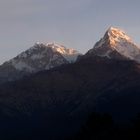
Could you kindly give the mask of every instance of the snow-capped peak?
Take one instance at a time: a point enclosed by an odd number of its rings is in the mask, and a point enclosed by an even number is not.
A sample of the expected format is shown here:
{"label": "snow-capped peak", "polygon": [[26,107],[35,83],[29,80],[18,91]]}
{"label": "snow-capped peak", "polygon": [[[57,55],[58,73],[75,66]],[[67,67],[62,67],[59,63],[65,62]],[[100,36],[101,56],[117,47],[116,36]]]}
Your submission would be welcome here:
{"label": "snow-capped peak", "polygon": [[52,43],[48,43],[44,45],[47,47],[49,47],[53,49],[53,50],[58,52],[62,54],[68,53],[68,51],[72,52],[69,50],[74,50],[72,49],[68,49],[62,45],[58,44],[54,42]]}
{"label": "snow-capped peak", "polygon": [[107,30],[107,34],[110,40],[111,45],[115,45],[116,41],[117,42],[125,41],[132,42],[132,39],[127,35],[126,34],[123,30],[117,28],[111,27]]}
{"label": "snow-capped peak", "polygon": [[77,51],[71,48],[67,48],[64,46],[54,42],[45,44],[43,44],[47,47],[53,48],[51,49],[55,52],[59,52],[66,60],[67,58],[67,61],[72,62],[76,61],[76,60],[78,56],[79,55],[81,54]]}
{"label": "snow-capped peak", "polygon": [[110,36],[113,36],[119,38],[125,39],[129,41],[132,41],[130,37],[127,35],[126,35],[125,31],[122,30],[118,28],[110,27],[107,32],[108,32],[109,37]]}
{"label": "snow-capped peak", "polygon": [[132,39],[122,30],[118,28],[110,27],[106,32],[103,38],[102,38],[95,44],[94,48],[89,51],[88,53],[94,53],[94,54],[102,57],[106,57],[111,58],[115,56],[113,55],[114,51],[116,56],[116,54],[120,56],[120,55],[129,59],[138,61],[139,63],[140,61],[140,50],[138,46],[133,43]]}
{"label": "snow-capped peak", "polygon": [[55,54],[56,52],[61,54],[67,61],[71,62],[75,62],[78,56],[79,55],[81,54],[77,51],[73,49],[69,48],[67,48],[64,46],[54,42],[46,43],[44,43],[36,42],[33,47],[32,47],[26,51],[21,53],[21,54],[17,56],[19,57],[23,57],[21,58],[25,57],[23,58],[27,57],[27,54],[33,54],[33,56],[35,51],[37,54],[37,50],[38,52],[41,48],[42,49],[45,51],[49,49],[51,49]]}
{"label": "snow-capped peak", "polygon": [[79,54],[76,50],[72,49],[69,49],[63,46],[53,42],[54,43],[50,43],[44,44],[45,43],[36,42],[32,47],[25,51],[20,54],[14,58],[7,62],[10,64],[16,69],[20,71],[36,72],[42,70],[48,69],[68,63],[75,62]]}

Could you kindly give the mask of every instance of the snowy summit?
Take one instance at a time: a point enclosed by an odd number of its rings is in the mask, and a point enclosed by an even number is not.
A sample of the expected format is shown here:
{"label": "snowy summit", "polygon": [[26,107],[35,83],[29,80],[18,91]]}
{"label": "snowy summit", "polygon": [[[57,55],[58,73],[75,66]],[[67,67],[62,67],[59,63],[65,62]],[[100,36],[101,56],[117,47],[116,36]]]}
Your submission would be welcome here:
{"label": "snowy summit", "polygon": [[34,46],[25,51],[18,55],[14,58],[3,64],[3,65],[7,65],[10,66],[19,71],[33,72],[37,72],[42,70],[51,69],[51,68],[59,66],[63,64],[75,62],[79,54],[76,50],[67,48],[62,45],[60,45],[56,43],[49,43],[45,44],[38,42],[34,44]]}
{"label": "snowy summit", "polygon": [[110,58],[114,58],[118,57],[121,58],[121,56],[122,56],[128,59],[135,60],[139,62],[140,62],[140,50],[137,45],[135,45],[130,37],[122,30],[117,28],[111,27],[106,31],[106,32],[103,38],[100,39],[95,45],[88,53],[90,54],[91,53],[98,56]]}
{"label": "snowy summit", "polygon": [[4,63],[0,66],[0,82],[2,83],[6,81],[11,81],[22,78],[23,76],[27,75],[41,71],[48,70],[55,67],[59,66],[63,64],[66,64],[75,62],[77,58],[80,54],[76,50],[67,48],[62,45],[60,45],[56,43],[51,43],[43,44],[45,43],[36,42],[32,47],[18,55],[12,59]]}

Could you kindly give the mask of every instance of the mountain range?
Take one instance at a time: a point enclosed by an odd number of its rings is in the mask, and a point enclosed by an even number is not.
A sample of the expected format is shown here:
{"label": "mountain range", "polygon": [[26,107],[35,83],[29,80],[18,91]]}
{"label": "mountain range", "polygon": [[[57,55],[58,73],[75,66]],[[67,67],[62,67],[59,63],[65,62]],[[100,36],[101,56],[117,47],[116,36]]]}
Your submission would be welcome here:
{"label": "mountain range", "polygon": [[34,46],[25,51],[18,55],[14,58],[6,62],[0,66],[0,83],[3,83],[7,81],[11,81],[19,79],[23,77],[24,76],[32,74],[30,73],[35,73],[39,71],[46,70],[48,70],[54,67],[61,66],[59,65],[71,63],[75,62],[77,57],[81,54],[76,51],[77,50],[72,49],[68,49],[62,45],[57,44],[55,43],[51,43],[45,44],[37,42]]}
{"label": "mountain range", "polygon": [[110,27],[105,34],[87,53],[83,55],[72,49],[67,49],[61,45],[50,43],[48,45],[37,43],[33,47],[14,58],[1,65],[0,70],[1,83],[0,90],[0,129],[2,134],[6,131],[11,138],[13,135],[25,137],[27,140],[27,136],[31,138],[34,134],[33,138],[39,139],[39,137],[44,137],[49,140],[61,140],[66,139],[80,130],[86,121],[88,116],[93,112],[110,113],[115,121],[124,124],[137,115],[140,111],[140,67],[140,49],[131,39],[125,32],[117,28]]}

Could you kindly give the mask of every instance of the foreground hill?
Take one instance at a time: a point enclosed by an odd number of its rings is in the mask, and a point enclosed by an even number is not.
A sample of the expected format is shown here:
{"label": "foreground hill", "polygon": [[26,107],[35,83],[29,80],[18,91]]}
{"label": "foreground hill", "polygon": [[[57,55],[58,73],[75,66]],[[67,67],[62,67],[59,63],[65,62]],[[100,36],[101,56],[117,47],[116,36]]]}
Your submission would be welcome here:
{"label": "foreground hill", "polygon": [[[124,61],[112,60],[97,58],[91,58],[80,61],[76,63],[63,66],[53,69],[50,71],[45,71],[24,79],[16,82],[7,84],[0,88],[0,105],[1,118],[2,122],[1,123],[1,130],[7,121],[16,118],[15,122],[21,120],[17,123],[13,123],[15,124],[10,127],[15,127],[19,123],[21,128],[24,126],[27,132],[26,128],[32,129],[37,132],[40,127],[47,136],[45,137],[51,137],[56,136],[54,139],[60,138],[71,134],[78,130],[85,121],[87,116],[91,113],[95,111],[106,111],[112,114],[117,121],[123,120],[124,118],[129,120],[132,116],[131,115],[135,116],[139,111],[139,95],[140,91],[138,87],[140,86],[140,74],[139,65],[134,62],[128,61]],[[5,121],[4,122],[5,118],[10,118]],[[24,121],[24,125],[22,123]],[[8,127],[9,130],[9,124]]]}

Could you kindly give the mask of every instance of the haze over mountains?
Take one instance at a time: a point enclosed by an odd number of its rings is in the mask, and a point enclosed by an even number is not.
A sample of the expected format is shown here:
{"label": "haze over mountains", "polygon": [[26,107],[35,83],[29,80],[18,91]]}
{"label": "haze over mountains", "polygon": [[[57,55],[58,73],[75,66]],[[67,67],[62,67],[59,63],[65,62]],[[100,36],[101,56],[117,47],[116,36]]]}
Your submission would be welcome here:
{"label": "haze over mountains", "polygon": [[[91,113],[96,111],[101,113],[106,112],[110,113],[115,121],[121,123],[127,121],[140,112],[140,87],[140,50],[126,34],[120,29],[111,27],[106,32],[103,38],[95,44],[95,46],[84,55],[79,55],[76,50],[67,49],[62,46],[53,43],[46,45],[38,43],[32,48],[22,53],[13,59],[3,64],[0,69],[1,79],[5,82],[12,76],[13,79],[19,79],[12,82],[5,83],[0,86],[0,124],[1,122],[0,130],[3,130],[3,125],[11,137],[10,131],[12,127],[12,133],[19,134],[25,137],[31,135],[35,132],[38,137],[41,135],[46,137],[48,139],[52,139],[56,140],[61,139],[66,139],[80,130],[81,126],[85,123],[87,118]],[[17,132],[17,127],[24,131],[25,135],[19,130]],[[16,78],[18,70],[20,77]],[[23,77],[24,74],[25,76],[28,71],[28,77]],[[5,77],[3,76],[5,71],[6,75]],[[10,74],[14,71],[14,75]]]}

